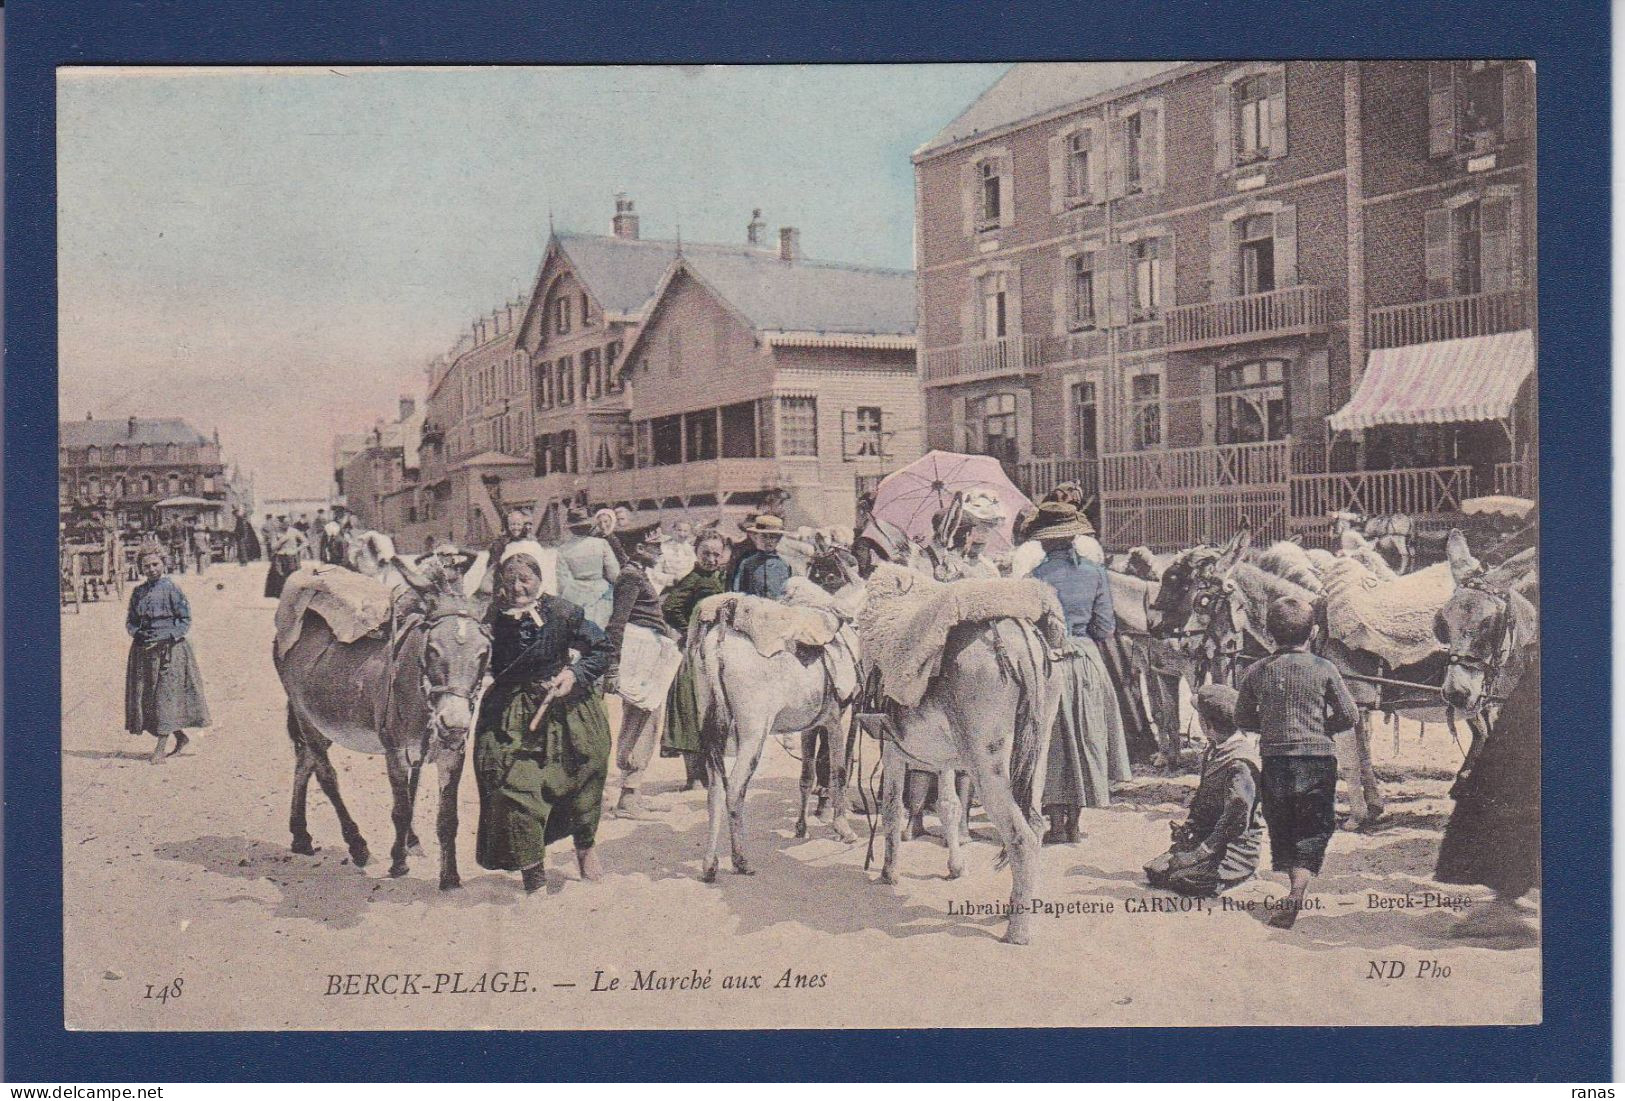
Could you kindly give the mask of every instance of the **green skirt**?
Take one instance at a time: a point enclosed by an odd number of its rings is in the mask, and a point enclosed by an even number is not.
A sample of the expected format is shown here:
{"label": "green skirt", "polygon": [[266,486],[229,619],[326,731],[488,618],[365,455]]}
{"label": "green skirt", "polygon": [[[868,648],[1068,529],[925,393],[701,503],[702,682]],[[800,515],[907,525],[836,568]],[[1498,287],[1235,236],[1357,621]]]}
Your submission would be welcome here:
{"label": "green skirt", "polygon": [[579,849],[590,848],[595,842],[611,745],[609,724],[600,693],[596,689],[568,702],[555,704],[536,732],[527,729],[544,692],[538,685],[505,690],[493,688],[482,703],[474,744],[474,765],[481,806],[475,858],[481,867],[494,870],[518,870],[542,862],[547,844],[571,836]]}
{"label": "green skirt", "polygon": [[701,752],[700,723],[693,665],[686,655],[672,683],[667,699],[666,720],[661,747],[661,757],[672,757],[682,754],[697,754]]}

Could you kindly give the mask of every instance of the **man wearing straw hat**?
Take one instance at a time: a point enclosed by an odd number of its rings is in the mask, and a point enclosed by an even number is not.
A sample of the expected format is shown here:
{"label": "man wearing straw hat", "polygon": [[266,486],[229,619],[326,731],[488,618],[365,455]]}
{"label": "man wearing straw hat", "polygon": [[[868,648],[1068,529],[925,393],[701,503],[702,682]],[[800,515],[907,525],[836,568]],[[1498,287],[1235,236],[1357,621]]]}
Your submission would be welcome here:
{"label": "man wearing straw hat", "polygon": [[751,543],[751,549],[740,558],[730,577],[730,590],[773,600],[782,599],[791,574],[789,564],[778,552],[777,548],[785,533],[785,525],[782,517],[769,513],[760,513],[743,527]]}

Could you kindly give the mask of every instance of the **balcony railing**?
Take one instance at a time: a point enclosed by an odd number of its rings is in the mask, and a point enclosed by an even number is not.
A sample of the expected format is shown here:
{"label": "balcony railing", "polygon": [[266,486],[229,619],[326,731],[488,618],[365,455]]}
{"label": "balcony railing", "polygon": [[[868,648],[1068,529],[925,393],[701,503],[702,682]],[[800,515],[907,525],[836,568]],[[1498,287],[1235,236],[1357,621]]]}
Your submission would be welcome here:
{"label": "balcony railing", "polygon": [[1374,309],[1369,314],[1369,347],[1376,349],[1487,335],[1518,330],[1529,325],[1526,297],[1520,289],[1439,299]]}
{"label": "balcony railing", "polygon": [[922,363],[925,386],[936,386],[1038,372],[1042,364],[1043,338],[1036,336],[1012,336],[995,340],[981,341],[943,348],[925,350]]}
{"label": "balcony railing", "polygon": [[1493,474],[1493,490],[1495,494],[1534,499],[1538,497],[1538,484],[1536,467],[1530,461],[1495,463]]}
{"label": "balcony railing", "polygon": [[600,473],[591,476],[587,483],[587,493],[596,502],[698,497],[762,491],[780,486],[778,461],[770,458],[732,458]]}
{"label": "balcony railing", "polygon": [[1014,480],[1023,493],[1036,502],[1056,486],[1066,482],[1076,483],[1082,488],[1086,504],[1097,496],[1099,488],[1099,461],[1091,458],[1036,457],[1017,464]]}
{"label": "balcony railing", "polygon": [[1423,514],[1458,510],[1462,500],[1472,495],[1472,468],[1466,466],[1360,471],[1293,476],[1291,480],[1292,516],[1314,520],[1329,517],[1332,512],[1351,511],[1367,516],[1390,514]]}
{"label": "balcony railing", "polygon": [[1299,285],[1208,303],[1173,307],[1167,311],[1167,345],[1170,349],[1185,350],[1313,331],[1325,328],[1328,322],[1328,294],[1324,288],[1308,285]]}
{"label": "balcony railing", "polygon": [[1290,439],[1264,443],[1116,453],[1103,455],[1100,460],[1100,488],[1105,493],[1154,492],[1172,489],[1242,486],[1285,482],[1290,474],[1292,446]]}

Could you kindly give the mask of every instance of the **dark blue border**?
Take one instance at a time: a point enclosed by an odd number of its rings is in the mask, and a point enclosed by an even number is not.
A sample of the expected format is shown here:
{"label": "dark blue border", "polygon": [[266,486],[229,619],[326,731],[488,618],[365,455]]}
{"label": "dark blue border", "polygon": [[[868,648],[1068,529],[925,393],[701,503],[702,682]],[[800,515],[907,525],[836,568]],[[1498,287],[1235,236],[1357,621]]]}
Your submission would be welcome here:
{"label": "dark blue border", "polygon": [[[1396,2],[1083,4],[1064,2],[809,5],[805,0],[713,0],[653,5],[581,0],[560,6],[510,0],[427,3],[285,0],[257,4],[112,0],[13,0],[6,26],[6,374],[4,498],[5,1076],[8,1081],[483,1079],[1301,1079],[1606,1081],[1610,1076],[1611,1006],[1609,688],[1609,9],[1601,2]],[[1198,1029],[716,1033],[66,1033],[63,1022],[60,833],[58,611],[54,603],[56,362],[53,67],[68,64],[1013,60],[1106,55],[1141,57],[1519,56],[1536,58],[1539,82],[1544,576],[1545,700],[1545,1024],[1521,1028]]]}

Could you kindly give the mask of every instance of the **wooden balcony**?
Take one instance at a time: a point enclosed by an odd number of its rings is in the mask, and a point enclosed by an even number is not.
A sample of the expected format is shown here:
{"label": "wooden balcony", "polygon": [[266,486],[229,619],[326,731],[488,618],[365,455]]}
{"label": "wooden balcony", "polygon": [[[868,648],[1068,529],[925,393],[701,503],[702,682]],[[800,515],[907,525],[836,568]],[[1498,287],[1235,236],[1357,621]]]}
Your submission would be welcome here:
{"label": "wooden balcony", "polygon": [[1438,299],[1374,309],[1369,312],[1368,345],[1374,349],[1403,346],[1508,332],[1528,327],[1532,319],[1525,294],[1522,289]]}
{"label": "wooden balcony", "polygon": [[958,384],[1002,377],[1035,374],[1041,369],[1044,339],[1037,336],[1012,336],[994,340],[973,342],[949,347],[923,350],[922,371],[923,385],[928,387]]}
{"label": "wooden balcony", "polygon": [[1113,453],[1100,457],[1100,489],[1106,493],[1153,493],[1174,489],[1244,486],[1286,482],[1291,470],[1292,441],[1280,440],[1267,443]]}
{"label": "wooden balcony", "polygon": [[1291,510],[1294,517],[1312,521],[1321,520],[1338,511],[1352,511],[1368,516],[1391,514],[1417,515],[1459,510],[1462,500],[1472,496],[1472,467],[1453,466],[1370,471],[1356,471],[1292,476],[1291,481]]}
{"label": "wooden balcony", "polygon": [[1099,461],[1092,458],[1035,457],[1018,464],[1012,480],[1035,503],[1057,485],[1066,482],[1077,483],[1083,490],[1086,505],[1097,496],[1099,488]]}
{"label": "wooden balcony", "polygon": [[1538,499],[1538,477],[1536,465],[1527,461],[1494,464],[1492,493],[1531,499]]}
{"label": "wooden balcony", "polygon": [[689,499],[709,495],[719,500],[734,494],[760,492],[781,486],[779,463],[772,458],[732,458],[600,473],[587,478],[587,493],[594,502],[631,502],[643,500]]}
{"label": "wooden balcony", "polygon": [[1191,350],[1323,330],[1328,326],[1329,296],[1325,288],[1309,285],[1298,285],[1208,303],[1171,307],[1166,314],[1166,345],[1171,350]]}

